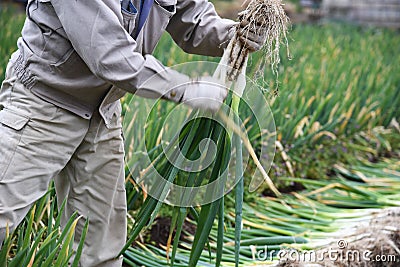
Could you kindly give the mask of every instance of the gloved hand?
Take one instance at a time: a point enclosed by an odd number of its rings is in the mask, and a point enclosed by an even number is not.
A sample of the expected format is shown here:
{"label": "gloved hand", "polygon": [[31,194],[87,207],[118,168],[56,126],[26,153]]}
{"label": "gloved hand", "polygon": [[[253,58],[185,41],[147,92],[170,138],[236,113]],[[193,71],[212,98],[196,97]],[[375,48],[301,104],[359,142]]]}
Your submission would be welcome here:
{"label": "gloved hand", "polygon": [[142,97],[156,99],[160,97],[178,103],[183,103],[197,109],[209,110],[213,112],[217,112],[228,93],[228,92],[224,85],[217,79],[210,77],[203,77],[196,79],[192,79],[188,76],[171,69],[165,69],[165,71],[160,72],[145,82],[136,90],[135,94]]}
{"label": "gloved hand", "polygon": [[266,37],[265,31],[259,29],[263,26],[255,25],[251,24],[250,26],[248,21],[243,21],[238,25],[238,29],[237,33],[241,42],[242,42],[249,51],[254,52],[259,50],[262,48],[266,41]]}
{"label": "gloved hand", "polygon": [[[218,111],[222,104],[224,100],[227,96],[228,92],[224,85],[217,80],[211,77],[203,77],[197,80],[193,80],[175,89],[183,93],[179,102],[183,103],[192,107],[192,108],[199,109],[208,110],[214,113]],[[172,89],[172,93],[175,91]]]}

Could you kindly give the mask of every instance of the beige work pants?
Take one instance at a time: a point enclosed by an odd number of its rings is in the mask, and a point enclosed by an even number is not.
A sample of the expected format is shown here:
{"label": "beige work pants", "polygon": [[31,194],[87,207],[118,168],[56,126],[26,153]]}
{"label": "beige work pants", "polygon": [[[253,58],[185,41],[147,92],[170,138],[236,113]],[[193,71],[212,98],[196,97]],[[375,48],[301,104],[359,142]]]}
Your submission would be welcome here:
{"label": "beige work pants", "polygon": [[[15,229],[25,216],[33,204],[46,193],[51,179],[55,181],[58,204],[66,198],[66,206],[62,219],[63,225],[75,211],[84,218],[89,218],[89,226],[80,265],[84,267],[97,266],[122,266],[122,258],[115,259],[126,241],[126,203],[124,181],[124,151],[121,126],[119,114],[115,114],[112,122],[107,129],[99,114],[95,113],[91,120],[86,120],[40,99],[27,90],[15,77],[12,64],[9,62],[0,95],[0,245],[4,238],[7,224],[11,229]],[[79,241],[85,219],[80,219],[76,229],[75,247]]]}

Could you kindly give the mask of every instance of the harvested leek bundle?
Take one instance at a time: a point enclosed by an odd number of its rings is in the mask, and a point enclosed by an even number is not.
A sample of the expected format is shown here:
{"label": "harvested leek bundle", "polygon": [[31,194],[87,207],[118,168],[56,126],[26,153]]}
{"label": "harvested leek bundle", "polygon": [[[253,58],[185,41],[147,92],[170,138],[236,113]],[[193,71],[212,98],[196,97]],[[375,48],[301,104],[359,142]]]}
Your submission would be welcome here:
{"label": "harvested leek bundle", "polygon": [[[272,190],[279,196],[279,193],[263,168],[245,132],[239,117],[239,107],[243,91],[246,86],[246,68],[249,51],[242,39],[247,35],[236,34],[230,42],[213,76],[224,84],[228,88],[233,88],[233,93],[228,96],[225,107],[221,108],[217,115],[227,126],[227,130],[217,121],[215,116],[211,118],[199,117],[197,111],[193,110],[189,120],[161,154],[152,160],[151,166],[142,175],[150,177],[149,181],[156,183],[146,199],[131,232],[128,242],[121,252],[125,252],[144,227],[151,225],[168,195],[178,195],[182,203],[189,203],[198,188],[206,182],[208,186],[204,198],[213,200],[201,205],[200,213],[193,206],[181,205],[174,210],[167,247],[167,256],[172,246],[170,258],[171,266],[173,266],[179,244],[179,239],[185,219],[188,213],[197,221],[197,227],[192,244],[189,267],[195,267],[208,241],[209,235],[216,217],[218,216],[218,234],[216,258],[216,266],[219,266],[222,258],[224,232],[224,199],[223,194],[230,190],[225,186],[229,180],[227,170],[234,158],[235,167],[233,171],[234,181],[237,182],[235,198],[236,212],[235,250],[238,263],[244,183],[243,182],[243,144]],[[239,16],[241,21],[236,30],[254,30],[252,26],[262,25],[260,34],[267,37],[264,50],[267,58],[271,58],[274,69],[279,61],[279,46],[282,35],[286,40],[286,35],[288,19],[284,14],[280,0],[253,0],[246,9]],[[196,159],[201,159],[200,147],[211,147],[203,144],[215,144],[216,154],[213,162],[209,165],[202,162],[196,163]],[[175,183],[185,189],[189,188],[194,190],[179,191],[171,189]],[[165,179],[160,180],[152,179],[150,175],[157,172]],[[187,159],[193,159],[186,165],[181,163]],[[155,191],[160,198],[153,198]],[[210,166],[204,169],[198,168],[204,165]],[[172,235],[176,233],[172,243]],[[183,170],[180,166],[186,166]]]}
{"label": "harvested leek bundle", "polygon": [[[239,23],[235,34],[228,46],[214,75],[214,77],[218,78],[229,87],[233,87],[231,107],[231,117],[235,118],[234,122],[238,125],[239,109],[240,99],[246,86],[246,68],[250,50],[246,43],[247,36],[251,34],[265,39],[265,43],[263,49],[266,55],[266,59],[270,61],[273,73],[277,76],[277,67],[280,61],[279,51],[282,37],[285,41],[287,47],[287,39],[286,35],[288,28],[289,20],[284,11],[282,5],[281,0],[252,0],[244,11],[239,14]],[[236,135],[233,139],[235,149],[236,167],[235,178],[238,182],[235,189],[235,266],[239,265],[240,244],[242,223],[242,216],[243,194],[244,189],[242,157],[242,141],[270,188],[277,195],[281,195],[276,188],[258,159],[246,135],[236,130]],[[219,233],[218,239],[222,239],[223,233]],[[220,117],[224,118],[224,114],[220,111]],[[229,121],[226,117],[225,121],[229,123]],[[240,129],[240,127],[236,127],[232,129]],[[220,265],[218,259],[216,265]]]}
{"label": "harvested leek bundle", "polygon": [[[233,87],[234,95],[233,93],[231,107],[236,116],[239,111],[239,105],[240,99],[246,86],[246,70],[248,58],[250,50],[246,45],[246,36],[250,34],[260,36],[265,38],[265,43],[262,49],[265,54],[265,59],[269,60],[273,73],[277,75],[277,67],[280,61],[279,50],[283,39],[287,48],[287,34],[289,23],[289,19],[286,15],[281,0],[252,0],[244,11],[239,14],[239,22],[234,36],[230,42],[220,62],[219,66],[215,72],[214,77],[219,79],[229,87]],[[278,191],[275,187],[260,163],[250,143],[246,138],[245,134],[239,133],[245,145],[256,164],[272,191],[277,195],[279,195]],[[224,113],[219,115],[224,119]]]}

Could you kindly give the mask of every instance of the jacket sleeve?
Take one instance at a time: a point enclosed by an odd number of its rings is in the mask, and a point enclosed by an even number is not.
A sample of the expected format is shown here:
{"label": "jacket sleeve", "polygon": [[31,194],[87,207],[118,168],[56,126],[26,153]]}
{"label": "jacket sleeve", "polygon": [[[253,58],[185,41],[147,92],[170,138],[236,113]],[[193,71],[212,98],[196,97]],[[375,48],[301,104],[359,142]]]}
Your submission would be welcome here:
{"label": "jacket sleeve", "polygon": [[[152,97],[164,96],[168,90],[176,85],[187,82],[190,79],[185,75],[181,74],[165,67],[151,55],[142,56],[141,54],[134,51],[136,47],[136,42],[125,30],[122,25],[122,18],[119,1],[113,0],[51,0],[52,4],[65,32],[73,47],[94,74],[100,78],[120,88],[129,92],[135,93],[138,88],[142,95]],[[174,97],[164,97],[176,102],[182,96],[174,94]],[[149,83],[145,83],[151,76],[153,82]]]}
{"label": "jacket sleeve", "polygon": [[211,56],[222,56],[223,50],[228,44],[234,33],[234,27],[236,24],[233,20],[223,19],[218,16],[212,3],[211,3],[206,0],[177,0],[177,11],[168,24],[167,30],[174,40],[185,52]]}

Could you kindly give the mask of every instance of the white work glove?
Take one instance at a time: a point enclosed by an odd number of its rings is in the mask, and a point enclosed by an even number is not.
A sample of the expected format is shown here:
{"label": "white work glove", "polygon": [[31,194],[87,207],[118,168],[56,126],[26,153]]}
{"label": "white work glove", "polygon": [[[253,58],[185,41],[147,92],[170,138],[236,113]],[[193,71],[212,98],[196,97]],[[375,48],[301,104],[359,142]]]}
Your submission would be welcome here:
{"label": "white work glove", "polygon": [[183,103],[196,109],[208,110],[216,113],[221,106],[228,93],[226,87],[217,79],[210,77],[203,77],[196,79],[192,79],[186,75],[170,69],[166,69],[165,71],[160,72],[144,83],[136,90],[135,94],[142,97],[154,99],[161,97],[177,103]]}
{"label": "white work glove", "polygon": [[240,40],[249,51],[254,52],[259,50],[264,46],[267,37],[263,30],[259,30],[261,26],[257,25],[253,25],[249,26],[249,22],[245,21],[243,21],[238,25],[238,29],[237,33],[239,37]]}
{"label": "white work glove", "polygon": [[224,85],[218,80],[211,77],[202,77],[197,80],[193,80],[179,87],[175,90],[183,92],[181,98],[179,102],[183,103],[195,109],[209,110],[214,113],[218,111],[227,96],[228,92]]}

